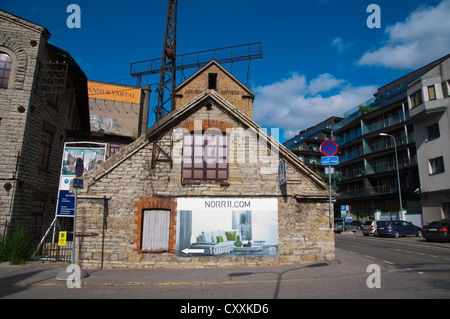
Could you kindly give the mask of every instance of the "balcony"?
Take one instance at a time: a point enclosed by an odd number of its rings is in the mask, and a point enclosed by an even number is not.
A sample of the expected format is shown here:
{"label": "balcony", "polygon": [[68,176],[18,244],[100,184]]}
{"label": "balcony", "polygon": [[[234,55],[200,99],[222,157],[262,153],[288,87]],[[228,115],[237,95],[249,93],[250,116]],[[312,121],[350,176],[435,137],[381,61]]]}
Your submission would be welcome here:
{"label": "balcony", "polygon": [[[396,170],[396,165],[395,161],[391,161],[389,162],[385,161],[380,163],[372,163],[368,160],[365,170],[366,175],[369,175],[378,173],[382,173],[394,171]],[[398,165],[400,170],[404,168],[408,168],[414,165],[417,165],[417,157],[413,157],[409,159],[399,160]]]}
{"label": "balcony", "polygon": [[369,133],[384,129],[392,126],[406,121],[410,118],[409,117],[408,113],[404,118],[403,114],[399,114],[399,115],[391,117],[387,119],[375,122],[370,124],[363,127],[363,135]]}
{"label": "balcony", "polygon": [[358,130],[353,130],[348,134],[344,134],[344,136],[343,137],[336,140],[337,145],[340,146],[341,146],[354,140],[361,136],[362,136],[362,132],[361,128],[356,129]]}
{"label": "balcony", "polygon": [[426,101],[410,109],[409,113],[412,120],[415,121],[418,119],[425,119],[431,115],[434,114],[441,112],[446,112],[444,111],[448,108],[446,107],[444,99],[438,99],[436,100]]}
{"label": "balcony", "polygon": [[363,155],[362,152],[362,147],[344,155],[340,155],[339,158],[339,160],[341,164],[347,161],[349,161],[360,157]]}
{"label": "balcony", "polygon": [[[394,149],[394,145],[391,139],[386,139],[386,140],[373,143],[364,143],[363,147],[364,155],[370,154],[376,152],[390,149]],[[415,137],[413,133],[411,133],[406,136],[402,134],[401,138],[396,138],[396,142],[398,148],[399,147],[403,145],[406,145],[415,141]]]}
{"label": "balcony", "polygon": [[352,190],[340,191],[338,192],[340,199],[345,199],[349,198],[362,197],[377,196],[381,195],[392,194],[398,192],[398,189],[395,184],[394,186],[389,185],[385,185],[385,186],[374,187],[369,189],[370,188],[361,188]]}

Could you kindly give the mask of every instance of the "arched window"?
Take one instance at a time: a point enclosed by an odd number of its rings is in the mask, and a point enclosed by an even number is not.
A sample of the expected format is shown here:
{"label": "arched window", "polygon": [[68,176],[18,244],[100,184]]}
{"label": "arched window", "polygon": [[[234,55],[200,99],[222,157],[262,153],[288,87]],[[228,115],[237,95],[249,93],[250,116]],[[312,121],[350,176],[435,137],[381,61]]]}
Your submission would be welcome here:
{"label": "arched window", "polygon": [[4,53],[0,53],[0,88],[8,88],[8,84],[10,76],[12,65],[12,60],[10,56],[9,55]]}

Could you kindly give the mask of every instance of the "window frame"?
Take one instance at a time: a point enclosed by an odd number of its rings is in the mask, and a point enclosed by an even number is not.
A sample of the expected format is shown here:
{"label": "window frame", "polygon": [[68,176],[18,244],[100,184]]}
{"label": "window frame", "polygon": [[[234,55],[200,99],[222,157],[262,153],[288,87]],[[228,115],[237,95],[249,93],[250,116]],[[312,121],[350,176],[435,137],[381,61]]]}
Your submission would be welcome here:
{"label": "window frame", "polygon": [[421,91],[423,90],[418,90],[416,91],[410,95],[411,107],[412,108],[413,108],[423,103],[422,93]]}
{"label": "window frame", "polygon": [[198,182],[202,181],[211,182],[227,182],[229,178],[229,171],[228,154],[229,150],[228,143],[228,136],[220,131],[208,132],[206,131],[201,134],[189,133],[184,134],[183,139],[183,148],[182,181],[191,182]]}
{"label": "window frame", "polygon": [[427,127],[426,126],[427,134],[427,140],[429,141],[437,139],[440,137],[440,133],[439,122],[437,122],[433,124]]}
{"label": "window frame", "polygon": [[[7,89],[9,88],[9,83],[12,75],[13,69],[13,60],[11,56],[7,53],[2,51],[1,53],[0,51],[0,88]],[[4,61],[2,60],[2,56],[6,56],[8,60]],[[2,67],[1,66],[3,62],[6,66]],[[6,77],[5,74],[7,71],[8,75]],[[9,70],[7,67],[9,64]],[[6,84],[3,83],[7,82],[6,83]]]}
{"label": "window frame", "polygon": [[[436,94],[436,92],[435,85],[431,85],[427,87],[428,99],[430,101],[435,100],[437,99]],[[431,92],[432,94],[430,94]],[[433,94],[433,98],[432,97]]]}
{"label": "window frame", "polygon": [[213,90],[218,91],[217,86],[218,88],[218,74],[216,73],[208,73],[208,89],[209,89]]}
{"label": "window frame", "polygon": [[429,160],[428,162],[429,166],[429,175],[435,175],[440,174],[445,172],[445,167],[444,163],[443,156],[440,156]]}

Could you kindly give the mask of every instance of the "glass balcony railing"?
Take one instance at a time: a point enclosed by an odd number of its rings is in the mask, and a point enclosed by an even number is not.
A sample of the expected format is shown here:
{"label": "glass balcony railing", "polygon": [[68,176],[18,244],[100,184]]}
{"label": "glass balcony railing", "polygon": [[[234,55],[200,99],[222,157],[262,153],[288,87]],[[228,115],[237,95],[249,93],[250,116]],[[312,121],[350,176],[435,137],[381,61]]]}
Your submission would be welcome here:
{"label": "glass balcony railing", "polygon": [[372,132],[376,131],[404,122],[408,119],[409,119],[409,115],[407,114],[404,118],[403,114],[399,114],[399,115],[392,117],[390,117],[387,119],[375,122],[364,126],[363,129],[363,135]]}
{"label": "glass balcony railing", "polygon": [[375,196],[388,194],[397,192],[398,190],[397,186],[395,185],[384,185],[386,186],[381,186],[369,188],[362,188],[350,190],[342,191],[338,191],[339,197],[343,199],[346,198],[362,197]]}

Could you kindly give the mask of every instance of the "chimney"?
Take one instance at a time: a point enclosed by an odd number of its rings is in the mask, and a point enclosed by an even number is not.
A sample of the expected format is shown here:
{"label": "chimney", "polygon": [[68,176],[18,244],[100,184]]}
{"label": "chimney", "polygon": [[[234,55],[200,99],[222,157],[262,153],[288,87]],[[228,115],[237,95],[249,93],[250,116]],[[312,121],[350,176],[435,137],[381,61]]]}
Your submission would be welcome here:
{"label": "chimney", "polygon": [[141,136],[147,132],[148,127],[149,107],[151,90],[149,86],[147,85],[143,85],[142,88],[143,99],[141,100],[142,106],[141,105],[142,111],[142,117],[140,131],[140,136]]}

